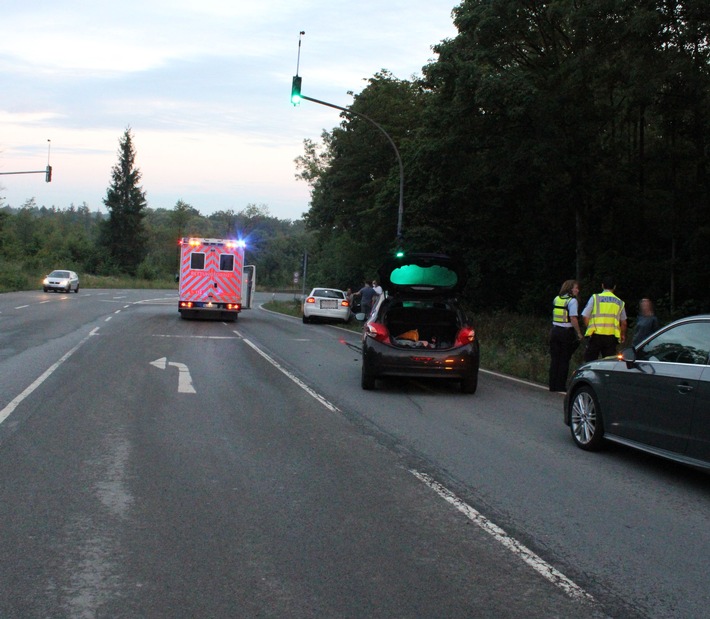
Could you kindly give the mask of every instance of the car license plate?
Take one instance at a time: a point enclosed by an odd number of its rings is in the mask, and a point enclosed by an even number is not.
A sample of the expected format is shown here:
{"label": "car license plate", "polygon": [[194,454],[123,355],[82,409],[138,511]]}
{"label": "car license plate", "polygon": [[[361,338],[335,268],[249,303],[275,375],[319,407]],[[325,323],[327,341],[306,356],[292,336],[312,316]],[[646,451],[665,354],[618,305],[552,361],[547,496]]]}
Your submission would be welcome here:
{"label": "car license plate", "polygon": [[320,304],[320,308],[323,309],[337,309],[337,301],[335,300],[321,300]]}

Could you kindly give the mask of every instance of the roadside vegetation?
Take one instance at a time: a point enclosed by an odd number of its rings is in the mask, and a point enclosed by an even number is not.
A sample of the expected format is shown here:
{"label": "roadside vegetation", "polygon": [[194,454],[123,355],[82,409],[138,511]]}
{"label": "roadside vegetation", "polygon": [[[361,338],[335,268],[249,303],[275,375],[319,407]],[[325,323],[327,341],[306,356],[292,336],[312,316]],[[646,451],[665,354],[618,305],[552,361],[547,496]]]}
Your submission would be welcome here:
{"label": "roadside vegetation", "polygon": [[[548,338],[550,327],[550,321],[547,317],[533,316],[523,317],[507,310],[488,313],[476,313],[471,315],[481,346],[481,366],[485,369],[498,372],[540,384],[547,384],[549,363]],[[300,318],[302,315],[301,304],[298,300],[280,301],[273,300],[263,304],[266,309]],[[362,330],[362,324],[354,319],[350,324],[337,325],[358,333]],[[582,363],[582,351],[580,347],[575,354],[570,365],[574,367]]]}

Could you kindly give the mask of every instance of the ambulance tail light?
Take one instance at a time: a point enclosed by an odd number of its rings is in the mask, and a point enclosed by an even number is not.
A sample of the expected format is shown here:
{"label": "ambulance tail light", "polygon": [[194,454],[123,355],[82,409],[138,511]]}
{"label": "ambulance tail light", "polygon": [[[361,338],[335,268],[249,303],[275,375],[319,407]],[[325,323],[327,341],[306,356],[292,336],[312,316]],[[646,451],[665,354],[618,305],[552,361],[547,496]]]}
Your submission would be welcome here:
{"label": "ambulance tail light", "polygon": [[365,327],[365,332],[366,336],[371,337],[379,342],[386,343],[389,341],[390,335],[388,329],[382,323],[367,323]]}
{"label": "ambulance tail light", "polygon": [[239,303],[227,303],[226,305],[226,309],[229,310],[240,311],[241,309],[241,304]]}
{"label": "ambulance tail light", "polygon": [[455,347],[464,346],[473,343],[476,339],[475,330],[471,327],[466,326],[459,330],[455,342]]}
{"label": "ambulance tail light", "polygon": [[179,307],[189,309],[193,307],[193,302],[187,301],[182,301],[179,303]]}

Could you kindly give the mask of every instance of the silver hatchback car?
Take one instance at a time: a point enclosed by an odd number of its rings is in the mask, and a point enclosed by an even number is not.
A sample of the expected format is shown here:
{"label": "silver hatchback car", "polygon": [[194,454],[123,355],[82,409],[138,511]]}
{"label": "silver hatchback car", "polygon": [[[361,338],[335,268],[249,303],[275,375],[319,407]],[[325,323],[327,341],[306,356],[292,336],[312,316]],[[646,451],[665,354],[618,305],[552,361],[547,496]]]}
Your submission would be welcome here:
{"label": "silver hatchback car", "polygon": [[79,280],[78,276],[75,272],[67,270],[53,270],[43,281],[43,292],[54,291],[69,293],[73,290],[77,294],[79,291]]}

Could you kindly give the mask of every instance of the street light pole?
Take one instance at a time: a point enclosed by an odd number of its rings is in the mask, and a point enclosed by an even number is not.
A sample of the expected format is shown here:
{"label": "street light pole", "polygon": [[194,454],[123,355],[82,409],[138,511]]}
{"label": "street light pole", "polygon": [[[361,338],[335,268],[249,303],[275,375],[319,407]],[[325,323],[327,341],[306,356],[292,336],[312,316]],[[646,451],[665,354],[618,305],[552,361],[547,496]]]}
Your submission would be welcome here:
{"label": "street light pole", "polygon": [[330,103],[300,94],[298,98],[340,110],[346,113],[361,117],[368,121],[378,128],[384,135],[391,145],[395,153],[399,167],[399,200],[396,238],[398,243],[402,242],[403,199],[404,183],[404,171],[402,159],[396,145],[390,136],[382,126],[373,119],[362,113]]}

